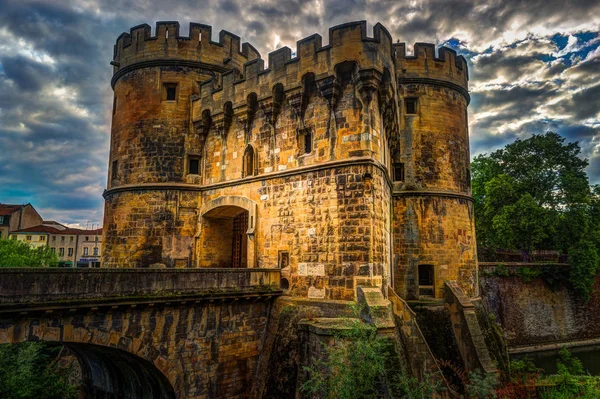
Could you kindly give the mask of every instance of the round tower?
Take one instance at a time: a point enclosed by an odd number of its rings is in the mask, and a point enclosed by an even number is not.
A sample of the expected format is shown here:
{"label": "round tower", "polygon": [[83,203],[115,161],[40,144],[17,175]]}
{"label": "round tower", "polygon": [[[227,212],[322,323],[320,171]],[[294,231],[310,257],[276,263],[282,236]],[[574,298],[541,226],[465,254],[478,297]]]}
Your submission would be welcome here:
{"label": "round tower", "polygon": [[105,201],[103,265],[107,267],[141,267],[153,265],[188,267],[192,262],[198,195],[194,195],[195,181],[199,172],[202,138],[190,124],[191,98],[199,93],[199,83],[235,68],[242,69],[245,62],[261,57],[251,45],[245,43],[240,47],[240,37],[221,30],[218,43],[211,40],[212,27],[191,23],[188,37],[179,36],[179,22],[157,22],[154,37],[148,24],[139,25],[118,37],[114,50],[112,87],[114,91],[113,113],[107,189],[104,194]]}
{"label": "round tower", "polygon": [[394,236],[393,253],[394,287],[398,293],[408,299],[416,299],[423,296],[444,297],[444,281],[455,280],[468,296],[477,296],[477,265],[474,218],[470,184],[470,163],[467,107],[469,103],[467,65],[465,59],[449,48],[440,48],[437,57],[434,45],[418,43],[414,45],[414,56],[407,56],[404,43],[395,45],[397,78],[400,115],[400,140],[399,151],[392,155]]}

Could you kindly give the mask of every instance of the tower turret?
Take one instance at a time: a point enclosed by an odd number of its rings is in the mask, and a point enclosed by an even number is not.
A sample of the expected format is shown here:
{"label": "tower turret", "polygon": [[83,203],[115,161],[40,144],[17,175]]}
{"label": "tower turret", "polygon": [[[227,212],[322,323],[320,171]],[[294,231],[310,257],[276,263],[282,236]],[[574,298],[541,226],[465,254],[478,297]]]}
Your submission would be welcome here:
{"label": "tower turret", "polygon": [[211,40],[212,27],[191,23],[188,37],[179,36],[179,22],[157,22],[154,37],[148,24],[137,26],[119,36],[114,48],[112,85],[114,93],[109,169],[105,206],[106,248],[104,262],[105,266],[131,267],[153,264],[163,264],[169,266],[188,266],[191,256],[196,219],[195,211],[198,206],[198,194],[194,195],[193,177],[187,177],[190,168],[197,168],[198,164],[189,159],[194,149],[200,146],[198,135],[194,134],[190,126],[191,96],[199,93],[199,83],[235,68],[243,68],[244,63],[260,57],[259,53],[249,44],[240,45],[240,37],[221,30],[218,43]]}
{"label": "tower turret", "polygon": [[414,55],[406,56],[405,44],[394,44],[400,115],[399,125],[400,139],[399,151],[392,153],[394,234],[393,256],[394,286],[398,293],[410,300],[423,295],[442,297],[444,280],[456,280],[464,291],[470,295],[477,295],[477,267],[473,207],[470,185],[470,164],[467,107],[470,99],[467,88],[468,72],[465,59],[449,48],[440,48],[437,56],[434,45],[418,43],[414,45]]}

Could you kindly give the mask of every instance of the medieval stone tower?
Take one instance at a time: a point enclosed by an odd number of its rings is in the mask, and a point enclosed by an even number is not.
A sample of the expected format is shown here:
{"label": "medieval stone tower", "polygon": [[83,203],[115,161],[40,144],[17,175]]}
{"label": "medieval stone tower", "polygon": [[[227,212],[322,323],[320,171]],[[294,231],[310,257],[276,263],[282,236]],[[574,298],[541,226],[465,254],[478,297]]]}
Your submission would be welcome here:
{"label": "medieval stone tower", "polygon": [[402,297],[443,296],[443,281],[455,279],[470,296],[477,293],[477,269],[472,200],[470,196],[467,70],[466,61],[452,50],[416,43],[413,55],[406,55],[404,44],[395,44],[384,26],[376,24],[370,38],[364,21],[331,27],[327,46],[317,34],[298,41],[295,57],[287,46],[268,54],[268,70],[256,49],[225,30],[214,43],[210,26],[191,24],[188,37],[180,36],[177,22],[158,22],[153,37],[149,25],[138,26],[118,37],[114,54],[114,102],[108,184],[105,209],[104,265],[110,267],[237,267],[282,268],[283,286],[291,295],[310,298],[352,299],[358,284],[391,285]]}

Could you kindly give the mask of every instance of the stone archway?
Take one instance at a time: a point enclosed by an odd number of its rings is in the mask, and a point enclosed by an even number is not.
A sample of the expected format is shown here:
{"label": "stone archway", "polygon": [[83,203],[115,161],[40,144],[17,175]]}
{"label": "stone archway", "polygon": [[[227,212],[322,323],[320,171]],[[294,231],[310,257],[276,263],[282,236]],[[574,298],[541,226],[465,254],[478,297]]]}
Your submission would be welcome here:
{"label": "stone archway", "polygon": [[256,221],[257,204],[247,198],[235,196],[223,196],[207,202],[203,206],[200,213],[198,241],[197,248],[198,267],[240,268],[252,268],[256,266],[254,233]]}

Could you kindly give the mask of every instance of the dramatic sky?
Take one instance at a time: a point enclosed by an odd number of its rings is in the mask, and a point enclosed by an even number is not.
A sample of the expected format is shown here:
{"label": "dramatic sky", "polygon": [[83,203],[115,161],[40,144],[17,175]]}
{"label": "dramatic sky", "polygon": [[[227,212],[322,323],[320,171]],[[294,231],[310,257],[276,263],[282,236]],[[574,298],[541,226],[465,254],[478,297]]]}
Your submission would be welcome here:
{"label": "dramatic sky", "polygon": [[102,221],[103,205],[102,194],[106,181],[112,95],[110,84],[113,44],[119,34],[140,23],[149,23],[153,28],[157,20],[179,20],[185,35],[190,21],[212,24],[215,41],[219,30],[226,29],[252,43],[266,60],[268,52],[285,45],[295,50],[296,40],[317,32],[326,44],[328,27],[354,20],[367,20],[370,28],[377,22],[383,23],[394,37],[411,45],[418,41],[449,45],[467,58],[470,65],[470,86],[472,101],[469,108],[472,155],[495,150],[516,139],[552,129],[571,141],[578,140],[589,163],[588,173],[592,182],[600,182],[600,0],[504,0],[482,1],[452,0],[447,1],[289,0],[275,1],[253,0],[162,1],[154,0],[54,0],[50,1],[0,0],[0,203],[32,203],[45,218],[75,224],[98,223]]}

